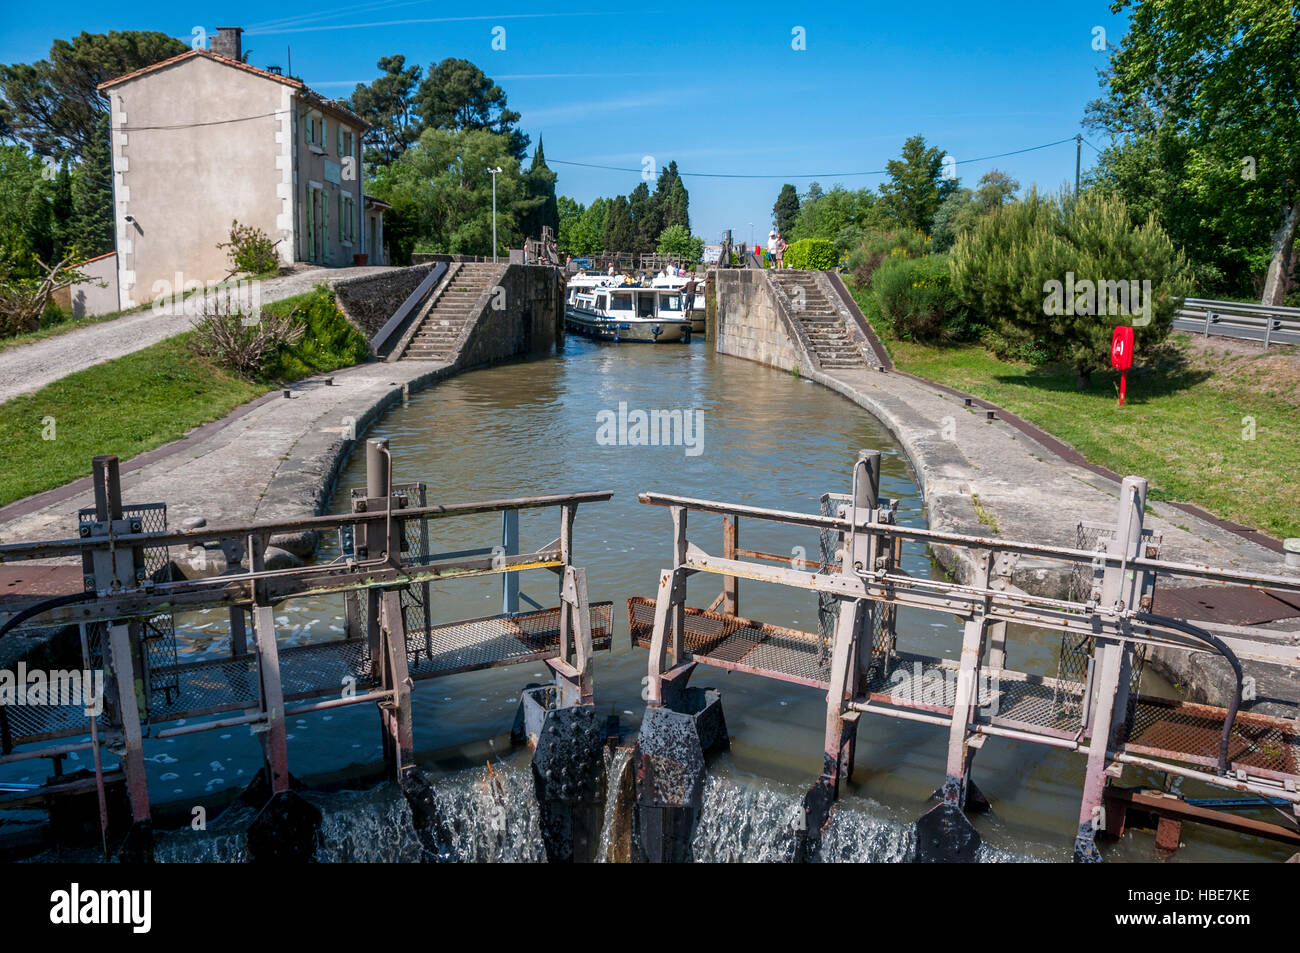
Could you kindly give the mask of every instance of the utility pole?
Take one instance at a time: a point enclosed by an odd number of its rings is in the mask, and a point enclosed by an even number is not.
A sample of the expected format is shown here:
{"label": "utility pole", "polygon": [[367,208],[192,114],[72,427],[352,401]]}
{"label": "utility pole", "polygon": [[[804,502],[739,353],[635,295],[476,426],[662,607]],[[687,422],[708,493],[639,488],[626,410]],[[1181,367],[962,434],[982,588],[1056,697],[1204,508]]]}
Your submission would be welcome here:
{"label": "utility pole", "polygon": [[1075,188],[1075,198],[1079,195],[1080,183],[1081,157],[1082,147],[1082,134],[1076,134],[1076,165]]}
{"label": "utility pole", "polygon": [[498,259],[497,230],[496,184],[496,176],[504,170],[500,167],[495,167],[488,170],[492,177],[492,210],[493,232],[493,263],[496,264]]}

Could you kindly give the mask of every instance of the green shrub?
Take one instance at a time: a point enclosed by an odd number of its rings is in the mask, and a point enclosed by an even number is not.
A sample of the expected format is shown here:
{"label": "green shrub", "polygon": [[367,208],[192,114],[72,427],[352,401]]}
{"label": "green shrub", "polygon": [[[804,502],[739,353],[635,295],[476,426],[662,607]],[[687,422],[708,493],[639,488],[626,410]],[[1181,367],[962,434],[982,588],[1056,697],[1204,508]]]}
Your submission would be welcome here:
{"label": "green shrub", "polygon": [[996,209],[958,239],[951,256],[953,287],[968,306],[994,329],[1005,350],[1037,354],[1047,360],[1066,362],[1074,368],[1081,388],[1089,384],[1091,371],[1108,363],[1113,327],[1120,324],[1135,326],[1135,353],[1142,354],[1167,337],[1179,302],[1191,289],[1191,271],[1183,255],[1152,216],[1144,226],[1132,227],[1126,205],[1119,197],[1098,192],[1045,196],[1032,189],[1023,201]]}
{"label": "green shrub", "polygon": [[949,270],[948,256],[941,254],[912,258],[907,256],[902,249],[896,249],[874,272],[871,287],[877,298],[882,313],[900,339],[923,341],[956,341],[971,337],[975,331],[969,320],[969,313],[952,287]]}
{"label": "green shrub", "polygon": [[854,280],[864,287],[870,285],[873,273],[893,251],[900,249],[905,256],[915,258],[929,253],[932,249],[926,236],[918,230],[872,230],[864,233],[859,243],[849,255],[848,266]]}
{"label": "green shrub", "polygon": [[301,339],[277,351],[263,368],[262,379],[270,381],[292,380],[353,365],[367,360],[370,355],[369,343],[365,336],[347,320],[338,308],[332,293],[325,286],[318,286],[313,292],[262,307],[264,312],[293,314],[307,329]]}
{"label": "green shrub", "polygon": [[217,247],[226,250],[231,267],[231,274],[249,274],[258,275],[278,271],[279,259],[276,250],[277,241],[272,240],[261,228],[254,226],[241,226],[237,220],[233,220],[229,235],[230,241],[226,243],[219,243]]}
{"label": "green shrub", "polygon": [[262,307],[258,321],[246,322],[243,314],[208,314],[196,323],[189,345],[195,353],[248,380],[269,384],[296,380],[315,374],[353,365],[367,359],[370,353],[368,341],[340,312],[330,291],[322,285],[312,292]]}
{"label": "green shrub", "polygon": [[824,239],[811,238],[791,243],[784,253],[785,267],[804,270],[829,270],[835,268],[839,259],[834,242]]}

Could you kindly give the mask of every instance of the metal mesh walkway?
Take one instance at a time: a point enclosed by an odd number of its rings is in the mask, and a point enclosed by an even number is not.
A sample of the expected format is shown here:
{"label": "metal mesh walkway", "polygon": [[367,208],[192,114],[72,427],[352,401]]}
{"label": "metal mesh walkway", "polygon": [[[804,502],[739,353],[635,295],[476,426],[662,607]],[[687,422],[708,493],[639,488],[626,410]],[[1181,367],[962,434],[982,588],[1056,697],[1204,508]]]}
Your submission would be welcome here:
{"label": "metal mesh walkway", "polygon": [[[1132,727],[1124,750],[1131,753],[1165,757],[1211,767],[1217,766],[1226,709],[1216,707],[1143,696],[1138,699]],[[1249,774],[1280,778],[1300,776],[1300,726],[1295,721],[1259,714],[1237,713],[1229,743],[1229,761],[1235,770],[1246,770]]]}
{"label": "metal mesh walkway", "polygon": [[[556,607],[508,616],[493,616],[434,625],[429,631],[408,631],[407,644],[411,676],[416,680],[555,657],[559,650],[560,609]],[[149,715],[150,724],[221,713],[238,712],[258,707],[258,673],[254,655],[178,663],[153,672],[173,686],[164,699],[156,696]],[[346,688],[362,692],[378,687],[366,638],[352,638],[279,649],[282,686],[286,702],[341,694]],[[80,704],[0,707],[14,745],[86,733],[89,729],[87,716]],[[612,602],[590,604],[593,650],[607,650],[612,644]]]}
{"label": "metal mesh walkway", "polygon": [[[699,662],[723,668],[771,677],[788,682],[822,688],[829,687],[829,658],[817,634],[772,625],[725,614],[686,607],[685,648]],[[628,599],[629,621],[633,645],[649,648],[651,641],[656,601],[640,597]]]}
{"label": "metal mesh walkway", "polygon": [[[408,660],[412,677],[419,679],[554,657],[558,654],[560,631],[560,609],[556,607],[512,616],[493,616],[433,626],[426,641],[422,632],[408,636]],[[607,650],[612,644],[612,602],[590,603],[590,620],[594,650]]]}

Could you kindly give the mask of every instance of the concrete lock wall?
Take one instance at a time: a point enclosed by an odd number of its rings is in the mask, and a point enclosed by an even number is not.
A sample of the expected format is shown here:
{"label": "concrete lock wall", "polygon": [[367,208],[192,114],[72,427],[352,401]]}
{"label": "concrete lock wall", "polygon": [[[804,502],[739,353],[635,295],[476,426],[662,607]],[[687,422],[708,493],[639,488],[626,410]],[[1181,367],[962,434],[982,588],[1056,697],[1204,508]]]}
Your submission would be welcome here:
{"label": "concrete lock wall", "polygon": [[786,370],[801,366],[807,371],[807,362],[798,346],[764,273],[746,269],[720,269],[712,273],[716,294],[716,352],[747,359]]}
{"label": "concrete lock wall", "polygon": [[480,298],[478,318],[471,324],[456,361],[456,368],[463,369],[528,354],[547,353],[563,342],[563,284],[558,269],[547,266],[513,264],[504,267],[495,285],[488,288]]}

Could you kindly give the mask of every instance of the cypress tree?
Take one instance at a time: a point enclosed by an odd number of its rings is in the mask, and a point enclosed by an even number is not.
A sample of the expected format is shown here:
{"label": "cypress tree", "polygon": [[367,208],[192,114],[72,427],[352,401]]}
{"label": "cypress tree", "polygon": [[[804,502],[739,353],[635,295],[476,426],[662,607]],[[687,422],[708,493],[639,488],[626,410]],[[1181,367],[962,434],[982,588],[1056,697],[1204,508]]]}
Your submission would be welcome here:
{"label": "cypress tree", "polygon": [[80,254],[89,259],[114,250],[112,175],[108,118],[106,114],[96,124],[94,137],[89,141],[81,157],[71,186],[71,214],[68,243],[75,246]]}

